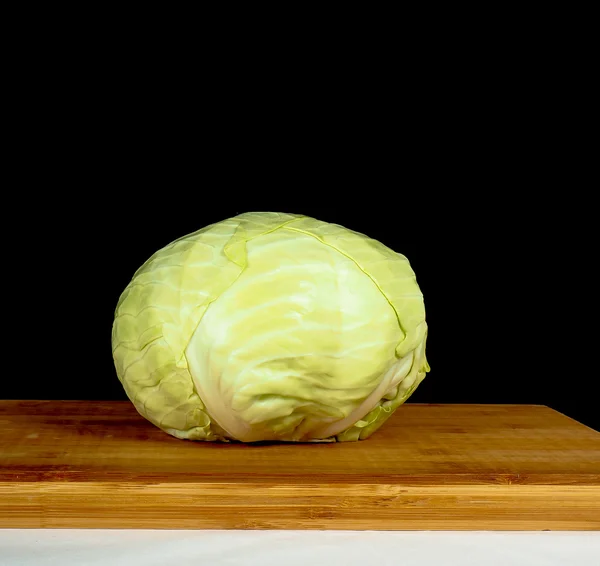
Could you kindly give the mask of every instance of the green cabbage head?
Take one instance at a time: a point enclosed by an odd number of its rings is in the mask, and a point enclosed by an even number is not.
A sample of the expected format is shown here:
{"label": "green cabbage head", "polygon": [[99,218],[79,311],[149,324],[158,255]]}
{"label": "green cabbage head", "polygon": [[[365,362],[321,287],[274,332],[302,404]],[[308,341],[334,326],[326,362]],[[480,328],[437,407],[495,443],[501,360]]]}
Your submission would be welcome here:
{"label": "green cabbage head", "polygon": [[135,274],[118,301],[112,332],[113,356],[118,377],[139,413],[167,433],[182,439],[212,441],[347,441],[365,439],[378,429],[411,394],[429,370],[425,354],[427,330],[423,297],[407,259],[379,242],[335,224],[326,223],[307,216],[275,213],[246,213],[209,226],[178,239],[154,254]]}

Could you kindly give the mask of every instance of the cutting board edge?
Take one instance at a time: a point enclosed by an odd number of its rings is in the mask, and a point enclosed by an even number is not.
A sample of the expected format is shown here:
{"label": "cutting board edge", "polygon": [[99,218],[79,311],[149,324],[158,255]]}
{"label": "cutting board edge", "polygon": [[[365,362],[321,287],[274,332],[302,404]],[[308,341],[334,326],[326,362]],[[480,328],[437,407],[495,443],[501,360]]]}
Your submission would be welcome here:
{"label": "cutting board edge", "polygon": [[52,482],[24,483],[0,482],[0,528],[66,528],[257,529],[438,530],[600,530],[600,486],[538,486],[524,485],[486,486],[466,485],[460,486],[334,485],[285,486],[254,484],[208,484],[201,486],[186,484],[158,484],[142,485],[95,483],[56,484]]}

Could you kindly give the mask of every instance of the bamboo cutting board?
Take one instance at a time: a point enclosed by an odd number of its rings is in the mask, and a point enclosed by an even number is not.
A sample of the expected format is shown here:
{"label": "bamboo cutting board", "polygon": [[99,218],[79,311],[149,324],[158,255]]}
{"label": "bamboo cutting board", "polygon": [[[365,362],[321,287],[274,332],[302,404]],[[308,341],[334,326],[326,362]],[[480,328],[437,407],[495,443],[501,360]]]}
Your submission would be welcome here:
{"label": "bamboo cutting board", "polygon": [[174,439],[141,418],[129,402],[0,401],[0,527],[19,528],[62,527],[68,528],[279,529],[430,530],[600,530],[600,434],[544,406],[502,405],[403,405],[381,429],[365,442],[291,445],[256,445],[196,443]]}

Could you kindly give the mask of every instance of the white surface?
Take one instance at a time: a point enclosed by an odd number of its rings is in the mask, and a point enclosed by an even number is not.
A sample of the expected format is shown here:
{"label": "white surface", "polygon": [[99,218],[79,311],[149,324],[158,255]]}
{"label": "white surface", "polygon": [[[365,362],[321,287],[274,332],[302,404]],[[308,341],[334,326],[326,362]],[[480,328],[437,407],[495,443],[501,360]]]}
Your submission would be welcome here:
{"label": "white surface", "polygon": [[171,566],[242,566],[369,566],[510,566],[600,566],[600,532],[537,532],[533,533],[469,532],[382,532],[316,531],[167,531],[133,530],[0,530],[0,566],[7,566]]}

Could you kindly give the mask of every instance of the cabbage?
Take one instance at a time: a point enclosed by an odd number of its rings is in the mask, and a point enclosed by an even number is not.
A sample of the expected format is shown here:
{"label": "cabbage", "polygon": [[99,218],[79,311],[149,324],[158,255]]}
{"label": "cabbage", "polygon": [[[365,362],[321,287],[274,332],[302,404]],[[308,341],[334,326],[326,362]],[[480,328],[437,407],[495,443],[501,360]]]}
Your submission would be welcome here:
{"label": "cabbage", "polygon": [[427,331],[423,298],[408,260],[379,242],[343,227],[300,215],[273,213],[246,213],[209,226],[178,239],[154,254],[135,274],[118,301],[112,332],[113,357],[118,377],[138,412],[165,432],[182,439],[212,441],[347,441],[365,439],[378,429],[411,394],[429,370],[425,354]]}

